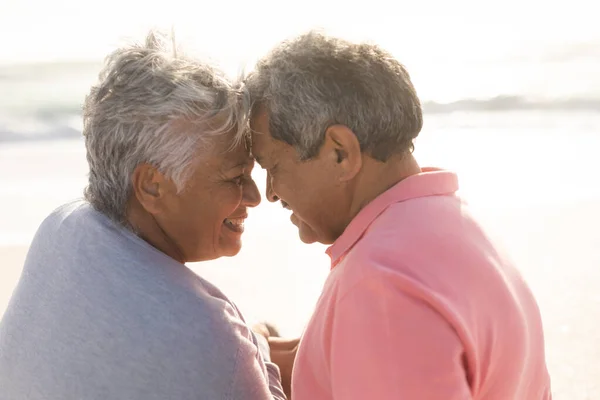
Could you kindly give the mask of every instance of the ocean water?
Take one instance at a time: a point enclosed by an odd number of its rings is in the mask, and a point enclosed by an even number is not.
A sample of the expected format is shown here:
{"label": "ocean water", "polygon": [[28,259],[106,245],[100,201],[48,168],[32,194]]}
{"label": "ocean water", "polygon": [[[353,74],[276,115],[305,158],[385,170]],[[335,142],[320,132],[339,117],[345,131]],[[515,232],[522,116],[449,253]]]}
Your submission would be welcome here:
{"label": "ocean water", "polygon": [[[540,100],[525,92],[513,95],[479,100],[459,99],[446,103],[427,98],[424,130],[416,142],[416,155],[421,164],[449,168],[458,171],[462,194],[493,235],[511,252],[539,300],[545,325],[549,364],[553,380],[555,398],[573,400],[600,399],[600,297],[597,293],[600,286],[600,156],[600,110],[594,97],[565,96],[552,100]],[[84,95],[98,72],[99,63],[56,63],[41,65],[0,67],[0,248],[15,247],[26,248],[43,218],[56,207],[81,195],[86,183],[87,168],[81,130],[80,110]],[[244,246],[239,256],[193,265],[193,270],[214,282],[233,298],[251,321],[267,319],[277,324],[285,335],[300,334],[310,314],[328,272],[328,260],[322,245],[304,245],[298,240],[295,228],[289,221],[289,214],[278,205],[264,202],[250,213],[244,236]],[[7,264],[0,261],[0,303],[8,298],[16,280],[21,264]],[[264,188],[265,174],[258,167],[253,174],[260,188]]]}
{"label": "ocean water", "polygon": [[[600,198],[600,157],[600,113],[578,112],[513,111],[486,113],[456,113],[426,116],[425,128],[416,142],[416,154],[422,165],[442,166],[459,172],[461,181],[461,193],[470,200],[473,207],[492,213],[508,209],[538,206],[552,206]],[[0,142],[0,222],[0,245],[18,245],[27,244],[40,221],[53,207],[69,199],[81,196],[86,183],[87,167],[83,140],[79,131],[74,128],[73,137],[46,138],[35,140],[31,138]],[[263,172],[257,168],[254,177],[262,188],[264,181]]]}

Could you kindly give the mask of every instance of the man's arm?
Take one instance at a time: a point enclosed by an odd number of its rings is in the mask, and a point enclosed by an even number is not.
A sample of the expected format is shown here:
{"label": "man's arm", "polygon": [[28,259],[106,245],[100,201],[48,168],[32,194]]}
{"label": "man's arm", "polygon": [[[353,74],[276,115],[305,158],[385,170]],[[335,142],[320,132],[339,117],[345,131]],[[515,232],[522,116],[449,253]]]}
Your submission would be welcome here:
{"label": "man's arm", "polygon": [[446,320],[425,302],[409,295],[400,288],[382,278],[374,278],[360,283],[344,295],[337,304],[334,317],[331,342],[331,382],[334,400],[347,400],[361,399],[461,400],[472,399],[463,364],[463,346],[456,333]]}

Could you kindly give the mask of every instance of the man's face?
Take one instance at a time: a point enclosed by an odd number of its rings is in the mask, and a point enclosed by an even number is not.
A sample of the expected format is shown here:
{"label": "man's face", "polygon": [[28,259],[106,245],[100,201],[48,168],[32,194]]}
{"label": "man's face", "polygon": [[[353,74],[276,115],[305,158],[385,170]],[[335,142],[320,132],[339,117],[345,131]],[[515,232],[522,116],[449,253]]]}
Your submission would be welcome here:
{"label": "man's face", "polygon": [[343,231],[343,226],[339,223],[345,206],[343,192],[335,177],[335,160],[331,158],[329,153],[322,151],[315,157],[306,161],[301,161],[298,152],[290,145],[282,141],[273,139],[270,133],[268,111],[263,107],[259,108],[251,121],[252,137],[252,153],[256,160],[267,173],[266,194],[269,201],[274,202],[279,200],[284,207],[292,211],[291,221],[298,227],[300,239],[306,243],[320,242],[324,244],[332,244]]}

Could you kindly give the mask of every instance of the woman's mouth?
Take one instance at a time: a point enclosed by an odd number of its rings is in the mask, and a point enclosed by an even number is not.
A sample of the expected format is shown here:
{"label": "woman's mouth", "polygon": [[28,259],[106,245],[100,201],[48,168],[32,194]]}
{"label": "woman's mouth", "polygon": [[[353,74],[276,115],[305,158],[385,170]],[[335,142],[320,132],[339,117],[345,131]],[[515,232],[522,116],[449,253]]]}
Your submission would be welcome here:
{"label": "woman's mouth", "polygon": [[227,218],[223,221],[223,225],[224,225],[230,230],[237,233],[243,233],[244,229],[244,224],[245,218]]}

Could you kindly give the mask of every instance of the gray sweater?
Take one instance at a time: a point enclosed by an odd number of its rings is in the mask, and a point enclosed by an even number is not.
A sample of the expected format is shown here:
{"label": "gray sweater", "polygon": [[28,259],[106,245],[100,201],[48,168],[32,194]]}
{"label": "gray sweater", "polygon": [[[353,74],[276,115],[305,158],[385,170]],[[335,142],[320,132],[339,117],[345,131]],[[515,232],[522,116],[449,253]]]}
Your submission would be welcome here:
{"label": "gray sweater", "polygon": [[22,275],[0,325],[0,400],[79,400],[84,399],[171,400],[213,399],[234,400],[285,399],[277,367],[262,358],[257,339],[246,325],[239,311],[220,290],[130,232],[114,224],[87,204],[79,202],[60,207],[41,224],[29,251]]}

